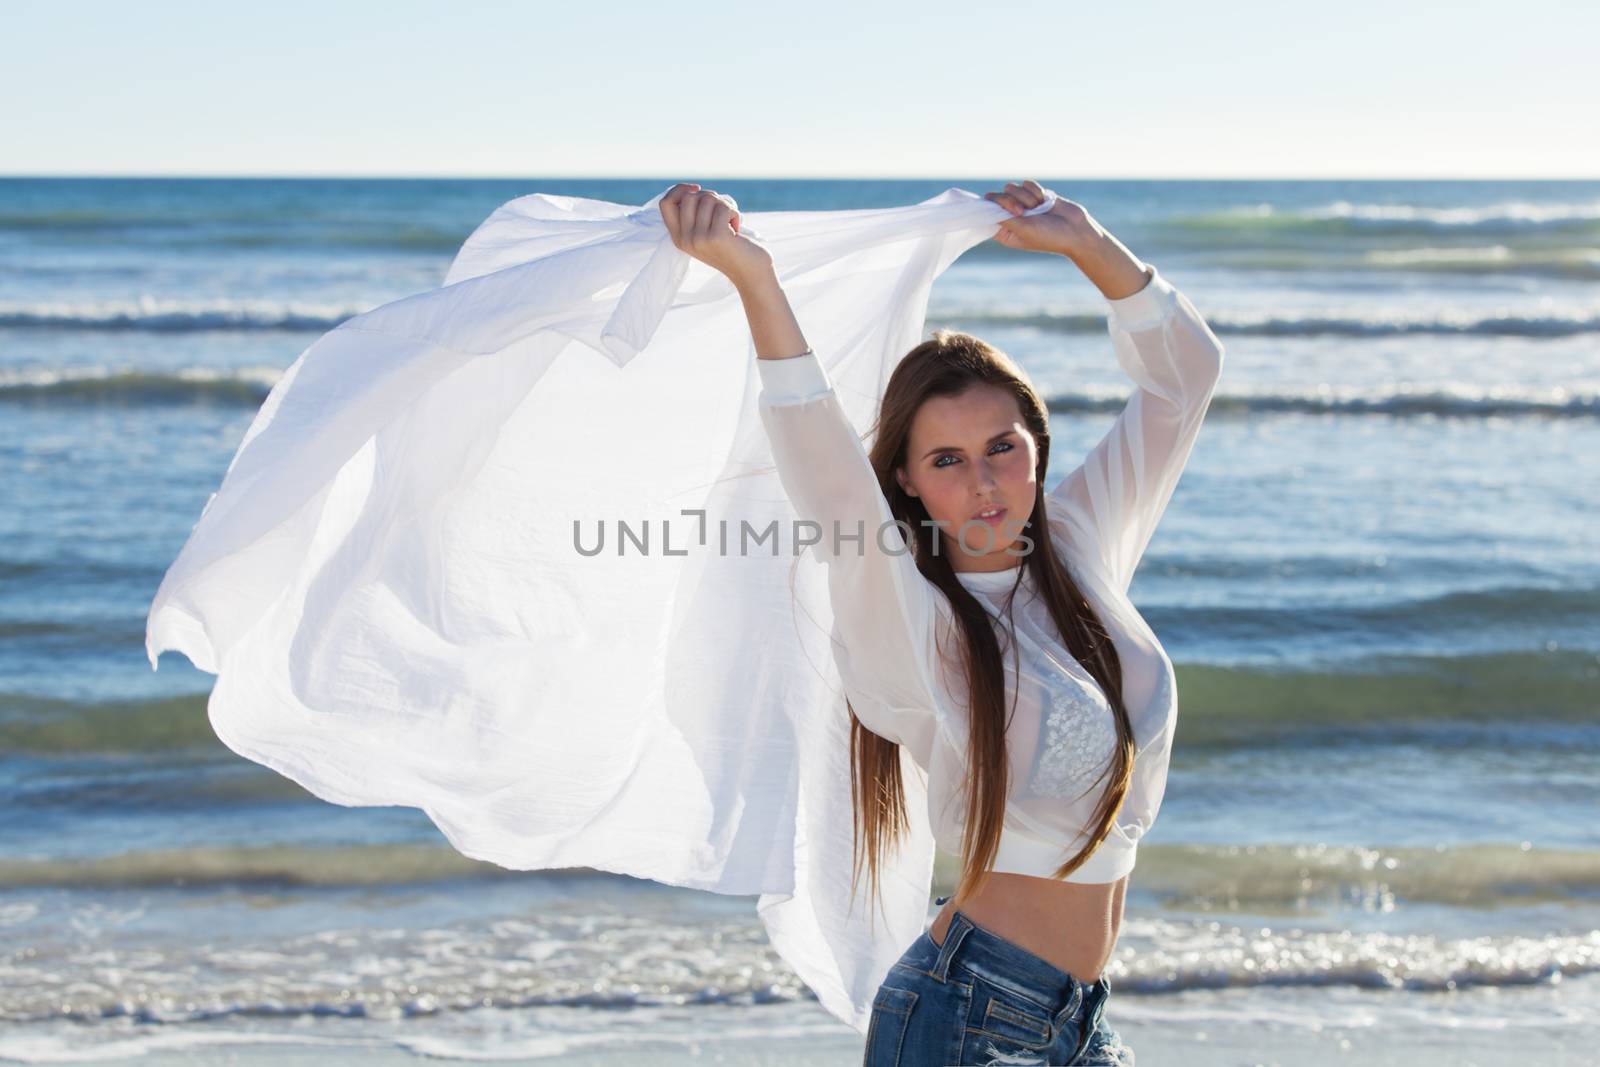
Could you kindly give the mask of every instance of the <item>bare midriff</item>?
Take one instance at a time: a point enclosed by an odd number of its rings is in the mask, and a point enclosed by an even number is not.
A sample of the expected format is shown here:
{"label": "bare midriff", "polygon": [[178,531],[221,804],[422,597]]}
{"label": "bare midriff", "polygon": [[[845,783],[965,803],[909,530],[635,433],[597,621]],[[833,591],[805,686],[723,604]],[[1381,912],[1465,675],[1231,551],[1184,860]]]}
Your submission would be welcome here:
{"label": "bare midriff", "polygon": [[[1010,873],[991,873],[980,892],[959,909],[977,926],[1019,946],[1089,985],[1099,979],[1114,950],[1121,922],[1128,875],[1112,883],[1084,884]],[[935,944],[942,945],[957,905],[953,898],[944,904],[928,931]]]}

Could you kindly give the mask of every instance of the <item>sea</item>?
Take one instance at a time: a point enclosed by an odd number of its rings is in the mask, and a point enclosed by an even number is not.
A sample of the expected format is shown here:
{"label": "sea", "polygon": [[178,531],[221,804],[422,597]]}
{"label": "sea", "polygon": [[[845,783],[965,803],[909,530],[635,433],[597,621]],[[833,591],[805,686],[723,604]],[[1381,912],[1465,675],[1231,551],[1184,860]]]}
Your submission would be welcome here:
{"label": "sea", "polygon": [[[1185,1062],[1511,1062],[1600,1063],[1600,1016],[1600,181],[1091,181],[1039,178],[1079,204],[1191,299],[1226,346],[1225,371],[1194,453],[1129,591],[1175,662],[1181,705],[1169,785],[1131,881],[1107,1017],[1133,1049],[1187,1049]],[[206,720],[211,676],[170,651],[153,672],[142,647],[149,602],[275,380],[310,343],[348,317],[438,285],[465,236],[502,202],[536,191],[641,204],[681,178],[619,180],[0,178],[0,1062],[98,1062],[261,1045],[526,1062],[709,1056],[731,1062],[859,1062],[862,1039],[826,1013],[766,940],[751,897],[716,896],[599,871],[512,872],[458,855],[417,808],[335,806],[225,748]],[[1015,356],[1050,402],[1059,464],[1103,435],[1131,388],[1109,346],[1103,298],[1069,260],[983,243],[935,282],[927,324],[972,331]],[[911,205],[953,186],[984,193],[1012,180],[746,180],[691,176],[753,212]],[[955,858],[940,854],[935,892],[950,891]]]}

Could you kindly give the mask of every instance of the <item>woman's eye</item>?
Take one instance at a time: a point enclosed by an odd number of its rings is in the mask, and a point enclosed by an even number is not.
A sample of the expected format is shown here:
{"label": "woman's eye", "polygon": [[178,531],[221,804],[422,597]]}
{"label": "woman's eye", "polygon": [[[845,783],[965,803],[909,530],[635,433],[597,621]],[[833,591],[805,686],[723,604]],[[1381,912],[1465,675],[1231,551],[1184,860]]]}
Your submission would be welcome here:
{"label": "woman's eye", "polygon": [[[996,450],[1001,451],[1010,451],[1016,446],[1010,442],[998,442],[991,451],[993,455]],[[943,462],[946,459],[955,460],[959,458],[952,454],[946,454],[937,458],[932,465],[936,467],[943,467],[948,465]]]}

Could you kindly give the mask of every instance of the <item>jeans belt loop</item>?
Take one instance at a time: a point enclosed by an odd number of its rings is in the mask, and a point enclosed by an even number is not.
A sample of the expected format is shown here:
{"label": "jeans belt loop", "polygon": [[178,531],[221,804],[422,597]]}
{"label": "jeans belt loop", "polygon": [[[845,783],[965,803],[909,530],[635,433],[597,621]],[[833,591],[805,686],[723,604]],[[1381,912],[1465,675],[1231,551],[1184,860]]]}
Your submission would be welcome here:
{"label": "jeans belt loop", "polygon": [[958,911],[953,917],[931,972],[934,977],[942,983],[946,981],[951,960],[960,944],[973,928],[973,923]]}

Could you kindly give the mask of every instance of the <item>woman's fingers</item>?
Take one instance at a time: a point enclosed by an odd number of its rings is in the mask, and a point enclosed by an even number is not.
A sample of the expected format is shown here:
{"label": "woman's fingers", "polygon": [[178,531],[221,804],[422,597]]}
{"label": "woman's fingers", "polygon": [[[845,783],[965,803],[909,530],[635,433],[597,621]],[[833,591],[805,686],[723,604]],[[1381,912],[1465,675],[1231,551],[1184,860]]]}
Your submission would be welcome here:
{"label": "woman's fingers", "polygon": [[673,186],[663,197],[659,204],[663,219],[675,244],[680,244],[684,236],[683,231],[685,225],[692,221],[692,214],[684,209],[684,202],[697,194],[700,188],[696,183],[679,183]]}
{"label": "woman's fingers", "polygon": [[994,192],[984,194],[986,199],[990,199],[1007,210],[1015,213],[1024,210],[1019,203],[1012,197],[1004,193]]}
{"label": "woman's fingers", "polygon": [[736,218],[737,214],[725,197],[710,190],[702,190],[697,193],[694,220],[694,231],[697,238],[710,239],[723,236],[731,231],[737,233],[737,226],[732,224]]}
{"label": "woman's fingers", "polygon": [[1026,210],[1031,209],[1044,201],[1043,190],[1034,182],[1020,183],[1009,183],[1005,186],[1006,192]]}
{"label": "woman's fingers", "polygon": [[658,206],[670,236],[677,244],[679,229],[679,206],[686,188],[682,182],[671,188],[663,197]]}
{"label": "woman's fingers", "polygon": [[[1087,216],[1081,206],[1047,190],[1036,181],[1029,179],[1021,182],[1007,183],[1003,191],[985,193],[984,197],[1006,208],[1013,217],[999,221],[994,239],[1009,247],[1031,251],[1062,251],[1072,245]],[[1053,204],[1049,212],[1035,211],[1047,203]]]}
{"label": "woman's fingers", "polygon": [[985,197],[998,203],[1009,211],[1019,214],[1039,205],[1045,201],[1046,195],[1038,183],[1030,179],[1020,183],[1006,183],[1003,192],[986,193]]}
{"label": "woman's fingers", "polygon": [[738,233],[739,214],[724,197],[712,190],[704,189],[693,183],[679,183],[670,189],[660,202],[662,216],[675,245],[686,251],[711,239],[729,232]]}
{"label": "woman's fingers", "polygon": [[695,209],[695,234],[697,238],[706,238],[712,235],[718,206],[725,206],[715,195],[707,189],[696,194],[697,198]]}
{"label": "woman's fingers", "polygon": [[772,267],[772,255],[760,242],[739,232],[740,215],[731,197],[684,182],[682,187],[675,187],[662,197],[663,214],[674,244],[679,250],[719,271],[737,286],[742,278],[755,277],[757,272],[769,272]]}
{"label": "woman's fingers", "polygon": [[721,233],[730,231],[737,233],[737,214],[724,200],[719,197],[712,221],[713,232]]}

